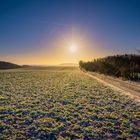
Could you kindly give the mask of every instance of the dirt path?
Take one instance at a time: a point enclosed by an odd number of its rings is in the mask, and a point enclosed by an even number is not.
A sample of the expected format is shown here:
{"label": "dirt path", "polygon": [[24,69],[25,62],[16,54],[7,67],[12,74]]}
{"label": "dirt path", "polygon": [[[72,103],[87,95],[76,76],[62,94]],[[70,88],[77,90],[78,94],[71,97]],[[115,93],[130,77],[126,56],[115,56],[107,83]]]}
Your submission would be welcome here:
{"label": "dirt path", "polygon": [[124,94],[129,96],[136,101],[140,103],[140,84],[128,82],[129,81],[125,81],[118,79],[112,77],[99,74],[90,72],[89,72],[85,74],[93,78],[106,85],[110,87],[115,90],[119,91],[119,93]]}

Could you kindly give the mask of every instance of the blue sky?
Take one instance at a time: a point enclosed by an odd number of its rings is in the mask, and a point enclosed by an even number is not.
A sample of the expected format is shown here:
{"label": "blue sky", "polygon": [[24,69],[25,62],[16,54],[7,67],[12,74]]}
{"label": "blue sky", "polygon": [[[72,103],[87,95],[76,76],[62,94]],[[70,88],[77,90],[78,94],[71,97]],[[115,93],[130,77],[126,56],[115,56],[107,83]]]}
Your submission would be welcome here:
{"label": "blue sky", "polygon": [[[140,48],[140,0],[0,0],[0,59],[9,59],[11,55],[11,57],[15,57],[15,60],[27,52],[32,52],[41,48],[41,43],[46,41],[46,43],[55,38],[61,34],[65,35],[65,31],[70,32],[72,31],[72,28],[79,32],[87,35],[89,39],[95,41],[99,46],[94,48],[94,52],[98,51],[102,51],[100,57],[102,57],[105,51],[105,55],[111,55],[119,53],[134,53],[136,49]],[[46,50],[52,46],[50,45],[46,46]],[[21,63],[25,63],[23,58]],[[92,48],[92,45],[89,46]]]}

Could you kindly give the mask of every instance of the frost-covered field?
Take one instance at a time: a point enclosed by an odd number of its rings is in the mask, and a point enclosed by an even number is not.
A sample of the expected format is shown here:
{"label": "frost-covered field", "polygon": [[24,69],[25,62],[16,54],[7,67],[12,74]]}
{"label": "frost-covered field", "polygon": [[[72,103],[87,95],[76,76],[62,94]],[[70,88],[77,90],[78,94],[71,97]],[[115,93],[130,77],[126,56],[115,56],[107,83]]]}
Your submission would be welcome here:
{"label": "frost-covered field", "polygon": [[116,93],[109,88],[99,83],[78,70],[41,70],[43,71],[37,70],[23,70],[21,71],[12,71],[0,72],[0,139],[8,140],[17,139],[23,140],[26,139],[33,139],[48,140],[59,139],[83,139],[87,140],[98,139],[122,139],[120,138],[139,139],[140,137],[140,106],[127,97],[126,96],[122,96]]}

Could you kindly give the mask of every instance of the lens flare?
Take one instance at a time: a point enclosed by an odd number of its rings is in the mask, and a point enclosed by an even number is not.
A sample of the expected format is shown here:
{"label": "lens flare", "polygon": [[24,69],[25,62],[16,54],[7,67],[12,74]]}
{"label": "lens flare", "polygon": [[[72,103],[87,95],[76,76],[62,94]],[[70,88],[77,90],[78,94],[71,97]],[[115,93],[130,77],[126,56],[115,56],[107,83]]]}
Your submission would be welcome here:
{"label": "lens flare", "polygon": [[74,44],[72,44],[69,48],[70,52],[72,53],[76,53],[77,51],[77,46]]}

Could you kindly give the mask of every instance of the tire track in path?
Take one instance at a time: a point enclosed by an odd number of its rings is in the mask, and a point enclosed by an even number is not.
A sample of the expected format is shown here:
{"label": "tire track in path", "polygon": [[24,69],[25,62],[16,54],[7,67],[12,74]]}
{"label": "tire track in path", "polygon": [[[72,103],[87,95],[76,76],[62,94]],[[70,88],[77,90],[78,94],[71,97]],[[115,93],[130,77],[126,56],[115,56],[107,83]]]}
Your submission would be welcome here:
{"label": "tire track in path", "polygon": [[124,95],[124,94],[129,96],[129,97],[133,99],[137,102],[140,103],[140,85],[138,84],[133,84],[126,82],[122,80],[114,79],[112,76],[112,78],[107,76],[95,73],[89,72],[84,73],[88,76],[93,78],[97,80],[105,85],[110,87],[114,90],[118,91],[120,94]]}

